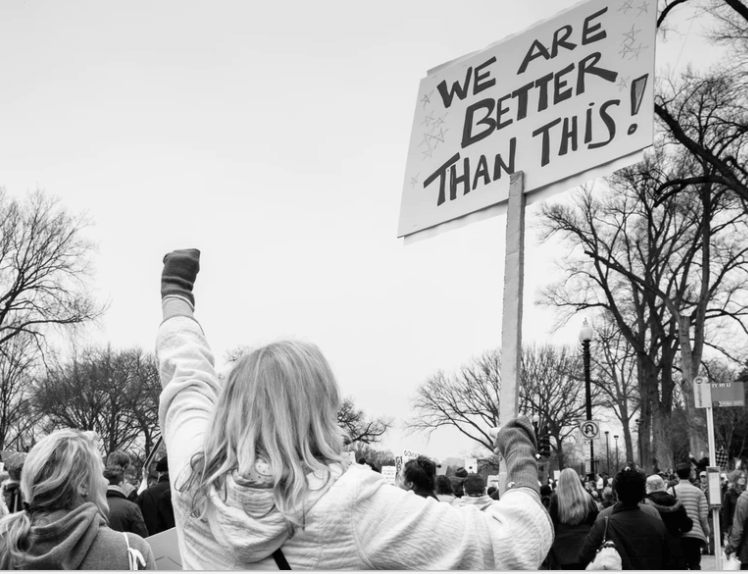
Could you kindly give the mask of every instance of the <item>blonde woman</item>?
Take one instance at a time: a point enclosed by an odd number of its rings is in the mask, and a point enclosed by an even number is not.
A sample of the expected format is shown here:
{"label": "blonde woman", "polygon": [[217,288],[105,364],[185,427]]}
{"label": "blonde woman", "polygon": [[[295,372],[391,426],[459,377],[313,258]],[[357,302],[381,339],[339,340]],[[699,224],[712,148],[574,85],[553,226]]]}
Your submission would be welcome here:
{"label": "blonde woman", "polygon": [[172,496],[183,568],[192,569],[380,569],[537,569],[551,544],[552,526],[538,495],[535,437],[528,419],[509,421],[497,435],[497,445],[507,464],[509,491],[482,513],[476,508],[457,508],[390,486],[381,475],[362,466],[345,464],[342,435],[335,421],[341,395],[329,364],[314,344],[282,340],[260,348],[240,358],[223,384],[216,375],[213,356],[201,327],[195,320],[192,288],[199,269],[199,250],[174,251],[165,257],[161,288],[164,317],[157,339],[157,353],[163,389],[159,413],[173,481]]}
{"label": "blonde woman", "polygon": [[553,522],[555,531],[555,538],[547,559],[547,566],[551,569],[584,569],[577,560],[578,555],[590,530],[598,515],[598,507],[589,492],[583,486],[580,478],[574,469],[566,468],[561,471],[557,488],[551,499],[549,513]]}
{"label": "blonde woman", "polygon": [[60,430],[49,435],[34,446],[26,459],[20,483],[24,502],[24,510],[7,516],[0,520],[0,569],[28,569],[35,570],[68,569],[102,570],[155,569],[155,562],[149,546],[144,540],[135,534],[116,532],[108,527],[106,518],[108,511],[106,493],[108,481],[102,475],[104,468],[93,434],[74,430]]}

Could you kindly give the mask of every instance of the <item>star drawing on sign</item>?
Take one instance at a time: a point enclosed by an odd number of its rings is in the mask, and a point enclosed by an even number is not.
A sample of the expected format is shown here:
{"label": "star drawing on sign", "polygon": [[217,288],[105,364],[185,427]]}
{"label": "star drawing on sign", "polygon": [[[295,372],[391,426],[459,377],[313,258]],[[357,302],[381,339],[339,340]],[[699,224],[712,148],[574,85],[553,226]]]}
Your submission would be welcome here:
{"label": "star drawing on sign", "polygon": [[642,30],[638,29],[640,30],[635,29],[635,24],[632,24],[632,29],[628,32],[623,34],[624,38],[625,38],[624,43],[629,43],[633,44],[636,40],[636,35]]}
{"label": "star drawing on sign", "polygon": [[432,91],[427,94],[425,94],[422,99],[419,101],[423,103],[423,109],[425,109],[426,105],[430,104],[430,96],[433,92],[433,89]]}
{"label": "star drawing on sign", "polygon": [[617,85],[619,92],[627,88],[628,87],[628,83],[630,76],[629,77],[625,77],[621,74],[619,82]]}
{"label": "star drawing on sign", "polygon": [[637,15],[637,19],[643,13],[648,13],[648,7],[647,0],[644,0],[641,5],[640,4],[637,8],[639,11]]}
{"label": "star drawing on sign", "polygon": [[438,127],[439,126],[446,122],[445,121],[444,119],[448,114],[450,112],[446,112],[446,113],[439,117],[434,120],[434,125]]}
{"label": "star drawing on sign", "polygon": [[411,182],[410,180],[411,188],[414,188],[418,183],[418,178],[420,174],[420,173],[415,176],[416,177],[411,177]]}
{"label": "star drawing on sign", "polygon": [[618,9],[619,13],[622,9],[623,10],[625,15],[627,13],[629,9],[635,9],[632,5],[633,0],[625,0],[625,1]]}
{"label": "star drawing on sign", "polygon": [[425,125],[424,124],[428,126],[434,121],[434,118],[432,114],[430,112],[429,114],[425,116],[424,120],[421,125]]}
{"label": "star drawing on sign", "polygon": [[626,44],[624,44],[619,52],[621,56],[621,58],[625,58],[625,57],[628,53],[633,52],[633,50],[630,45]]}
{"label": "star drawing on sign", "polygon": [[429,148],[425,150],[422,152],[424,156],[431,158],[432,158],[433,151],[429,146]]}
{"label": "star drawing on sign", "polygon": [[628,59],[630,60],[634,59],[638,60],[639,55],[645,50],[649,47],[647,46],[643,46],[640,42],[638,47],[631,50],[632,52],[632,56]]}

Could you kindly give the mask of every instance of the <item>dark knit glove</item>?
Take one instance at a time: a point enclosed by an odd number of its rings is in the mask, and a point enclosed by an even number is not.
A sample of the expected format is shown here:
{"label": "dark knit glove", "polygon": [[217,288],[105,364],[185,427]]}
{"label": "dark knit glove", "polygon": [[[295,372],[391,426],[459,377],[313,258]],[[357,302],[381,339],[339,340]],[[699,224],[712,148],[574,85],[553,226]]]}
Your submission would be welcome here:
{"label": "dark knit glove", "polygon": [[162,273],[161,288],[161,293],[162,299],[169,295],[173,295],[180,296],[186,299],[194,306],[195,303],[192,291],[195,280],[200,268],[199,262],[200,252],[198,249],[179,249],[171,252],[165,255],[163,261],[164,265]]}
{"label": "dark knit glove", "polygon": [[537,461],[535,457],[537,450],[537,442],[532,424],[527,417],[521,417],[510,421],[501,428],[496,439],[497,450],[504,460],[507,474],[506,481],[506,491],[520,487],[527,487],[539,493]]}

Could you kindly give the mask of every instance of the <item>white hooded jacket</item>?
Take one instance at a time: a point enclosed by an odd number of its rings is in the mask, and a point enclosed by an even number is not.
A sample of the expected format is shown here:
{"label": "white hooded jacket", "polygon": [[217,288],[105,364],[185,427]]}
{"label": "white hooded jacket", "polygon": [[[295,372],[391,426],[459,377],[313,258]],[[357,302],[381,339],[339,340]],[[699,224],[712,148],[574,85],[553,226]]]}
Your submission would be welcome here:
{"label": "white hooded jacket", "polygon": [[203,521],[190,516],[191,492],[179,490],[189,472],[190,457],[201,449],[209,421],[220,391],[212,354],[200,327],[188,311],[164,321],[159,330],[157,349],[162,386],[159,415],[168,451],[170,471],[173,479],[172,497],[183,568],[188,569],[277,569],[271,554],[280,546],[292,569],[425,569],[440,570],[463,569],[510,570],[539,568],[551,545],[553,536],[552,524],[536,493],[527,488],[515,488],[481,512],[477,507],[455,508],[432,499],[425,499],[388,484],[382,476],[361,465],[331,467],[330,476],[310,476],[312,491],[305,503],[305,525],[291,537],[281,514],[274,506],[272,490],[262,478],[266,471],[258,463],[254,479],[231,475],[219,492],[212,491],[207,515]]}

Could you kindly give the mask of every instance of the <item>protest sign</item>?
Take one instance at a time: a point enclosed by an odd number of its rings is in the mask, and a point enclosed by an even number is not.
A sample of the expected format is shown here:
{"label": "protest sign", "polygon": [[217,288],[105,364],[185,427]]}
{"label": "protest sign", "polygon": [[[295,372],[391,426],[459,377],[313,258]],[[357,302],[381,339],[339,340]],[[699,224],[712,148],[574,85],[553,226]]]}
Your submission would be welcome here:
{"label": "protest sign", "polygon": [[395,485],[396,481],[396,474],[397,466],[386,465],[381,468],[382,475],[389,484]]}
{"label": "protest sign", "polygon": [[468,473],[477,473],[478,471],[477,459],[475,458],[466,458],[464,464],[464,468],[466,469]]}
{"label": "protest sign", "polygon": [[499,486],[499,475],[489,475],[486,480],[487,484],[487,488],[494,487],[498,488]]}
{"label": "protest sign", "polygon": [[403,452],[402,458],[402,462],[403,466],[410,460],[412,460],[418,458],[418,456],[422,456],[420,453],[406,449],[404,449]]}
{"label": "protest sign", "polygon": [[528,194],[566,189],[575,176],[574,185],[611,172],[596,171],[592,177],[590,170],[604,166],[622,167],[620,158],[641,158],[641,151],[653,142],[653,99],[656,4],[654,0],[590,0],[573,7],[521,33],[432,70],[420,84],[411,135],[401,204],[398,237],[404,237],[506,202],[508,197],[510,174],[520,171],[525,173],[524,192]]}

